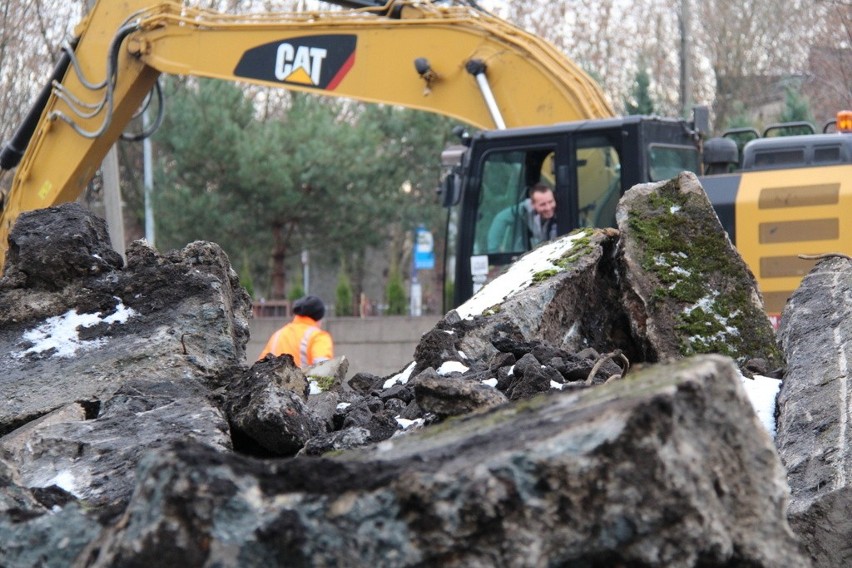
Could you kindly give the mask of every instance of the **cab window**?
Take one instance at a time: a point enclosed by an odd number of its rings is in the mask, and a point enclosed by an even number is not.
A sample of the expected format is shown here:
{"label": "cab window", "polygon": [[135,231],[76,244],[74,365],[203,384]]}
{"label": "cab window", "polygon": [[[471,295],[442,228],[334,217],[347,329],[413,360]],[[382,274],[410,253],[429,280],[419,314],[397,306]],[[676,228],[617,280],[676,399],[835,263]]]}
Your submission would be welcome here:
{"label": "cab window", "polygon": [[693,147],[657,144],[652,144],[649,148],[649,168],[651,181],[663,181],[677,177],[682,171],[699,172],[699,158],[697,150]]}
{"label": "cab window", "polygon": [[492,152],[484,160],[482,172],[482,185],[477,214],[473,255],[509,253],[523,253],[531,248],[530,234],[528,224],[527,188],[538,181],[546,181],[552,188],[554,179],[553,150]]}
{"label": "cab window", "polygon": [[583,140],[576,151],[578,193],[577,194],[577,208],[578,216],[576,227],[612,227],[615,222],[615,209],[621,193],[621,166],[617,150],[603,137]]}
{"label": "cab window", "polygon": [[524,162],[522,152],[493,152],[487,158],[483,165],[482,174],[482,183],[478,207],[473,254],[486,254],[496,252],[504,252],[504,245],[489,238],[489,231],[492,224],[501,212],[519,203],[523,196]]}

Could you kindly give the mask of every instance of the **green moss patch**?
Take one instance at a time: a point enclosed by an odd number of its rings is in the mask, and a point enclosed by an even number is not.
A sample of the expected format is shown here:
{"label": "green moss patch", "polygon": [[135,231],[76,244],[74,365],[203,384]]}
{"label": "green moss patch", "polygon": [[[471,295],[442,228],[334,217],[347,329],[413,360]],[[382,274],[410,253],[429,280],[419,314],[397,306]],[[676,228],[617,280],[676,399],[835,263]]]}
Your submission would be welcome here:
{"label": "green moss patch", "polygon": [[592,238],[595,229],[585,228],[572,231],[568,236],[574,236],[571,248],[561,255],[562,256],[552,262],[554,268],[546,269],[535,273],[532,277],[532,283],[538,283],[544,281],[569,268],[582,258],[586,257],[594,251],[594,247],[592,243]]}
{"label": "green moss patch", "polygon": [[561,271],[553,267],[553,269],[547,269],[533,274],[532,279],[532,283],[537,283],[550,278],[554,276]]}
{"label": "green moss patch", "polygon": [[[667,304],[675,319],[675,329],[681,336],[680,353],[685,356],[706,353],[719,353],[741,360],[745,355],[758,356],[757,345],[762,356],[780,361],[768,321],[761,325],[767,317],[751,301],[752,282],[744,265],[731,255],[728,239],[710,206],[697,195],[681,192],[675,179],[650,194],[645,208],[633,206],[628,221],[630,232],[642,248],[640,259],[642,269],[653,276],[658,284],[651,296],[652,308]],[[763,353],[768,347],[776,352],[769,354]]]}
{"label": "green moss patch", "polygon": [[324,392],[330,390],[334,384],[336,378],[332,376],[308,376],[309,380],[312,380],[316,382],[318,387]]}
{"label": "green moss patch", "polygon": [[594,248],[592,244],[592,238],[595,229],[585,228],[573,231],[570,235],[577,235],[574,239],[572,247],[561,256],[554,264],[559,267],[565,269],[569,267],[582,258],[587,256],[593,252]]}
{"label": "green moss patch", "polygon": [[484,316],[488,316],[497,314],[501,312],[502,308],[501,304],[497,304],[483,311],[482,315]]}

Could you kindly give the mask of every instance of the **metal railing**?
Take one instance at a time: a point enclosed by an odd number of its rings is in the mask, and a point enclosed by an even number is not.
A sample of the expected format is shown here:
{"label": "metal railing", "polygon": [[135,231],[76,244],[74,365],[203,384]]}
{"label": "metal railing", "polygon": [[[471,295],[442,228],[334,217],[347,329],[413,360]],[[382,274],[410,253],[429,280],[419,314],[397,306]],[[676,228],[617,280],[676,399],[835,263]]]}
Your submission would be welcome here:
{"label": "metal railing", "polygon": [[261,300],[252,302],[252,313],[254,318],[265,318],[288,319],[292,316],[292,302],[288,300]]}

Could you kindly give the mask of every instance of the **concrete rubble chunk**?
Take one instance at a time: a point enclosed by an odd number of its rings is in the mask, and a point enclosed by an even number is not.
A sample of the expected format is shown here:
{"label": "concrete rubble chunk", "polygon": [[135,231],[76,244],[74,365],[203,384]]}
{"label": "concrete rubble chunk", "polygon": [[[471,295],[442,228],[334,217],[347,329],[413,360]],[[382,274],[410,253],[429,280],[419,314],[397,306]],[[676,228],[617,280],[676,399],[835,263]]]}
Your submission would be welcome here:
{"label": "concrete rubble chunk", "polygon": [[709,356],[646,369],[630,380],[568,395],[537,398],[525,407],[507,407],[461,419],[455,428],[395,438],[379,446],[326,459],[297,458],[273,462],[250,461],[185,443],[151,457],[142,465],[139,488],[121,521],[101,535],[86,566],[140,565],[152,562],[177,564],[237,566],[251,557],[255,563],[301,565],[359,565],[528,566],[545,565],[720,566],[807,566],[783,514],[787,501],[783,470],[769,438],[761,429],[743,391],[735,365],[725,357]]}
{"label": "concrete rubble chunk", "polygon": [[[308,399],[309,384],[304,372],[296,365],[292,356],[286,354],[279,356],[269,355],[253,364],[250,370],[250,377],[242,382],[253,383],[272,383],[284,390],[290,391],[304,400]],[[229,387],[233,390],[237,385],[233,384]]]}
{"label": "concrete rubble chunk", "polygon": [[325,424],[308,406],[306,399],[308,395],[307,381],[301,369],[296,367],[291,355],[279,356],[268,356],[255,364],[240,378],[233,381],[226,389],[224,397],[224,406],[231,428],[231,432],[238,450],[244,453],[261,457],[294,456],[310,438],[326,431]]}
{"label": "concrete rubble chunk", "polygon": [[[248,333],[249,300],[222,249],[213,243],[193,242],[180,251],[161,254],[140,241],[129,246],[127,266],[107,260],[96,270],[73,270],[84,256],[110,260],[108,236],[102,221],[74,203],[31,212],[11,230],[10,240],[20,244],[10,259],[13,274],[0,282],[0,389],[4,403],[0,407],[0,451],[25,487],[58,485],[91,507],[128,500],[134,486],[134,471],[140,455],[178,439],[195,439],[221,450],[232,450],[227,421],[210,394],[243,367]],[[48,252],[28,243],[51,231]],[[28,279],[53,281],[53,286],[42,286]],[[26,271],[28,280],[17,279],[15,272]]]}
{"label": "concrete rubble chunk", "polygon": [[[506,340],[517,342],[542,341],[562,349],[575,352],[590,346],[602,351],[620,348],[632,353],[632,338],[622,332],[630,326],[622,317],[612,256],[617,238],[617,230],[587,230],[561,238],[543,246],[524,257],[457,310],[458,319],[445,319],[439,326],[452,334],[457,350],[463,352],[469,361],[478,361],[485,365],[498,350],[494,343]],[[490,289],[502,287],[501,279],[520,283],[508,298],[490,296]],[[429,361],[430,365],[436,368],[435,361]],[[420,366],[420,357],[414,356]]]}
{"label": "concrete rubble chunk", "polygon": [[25,432],[14,431],[0,439],[0,454],[14,469],[19,484],[31,488],[59,486],[90,507],[101,507],[116,503],[126,503],[135,487],[135,469],[143,454],[166,446],[176,440],[195,439],[221,451],[231,450],[231,442],[224,414],[209,399],[209,390],[197,380],[185,378],[178,381],[129,380],[105,401],[97,418],[82,420],[77,416],[68,416],[64,421],[50,420],[24,426]]}
{"label": "concrete rubble chunk", "polygon": [[618,243],[618,254],[623,286],[623,301],[633,333],[642,348],[644,361],[659,361],[704,353],[721,353],[734,358],[742,366],[748,359],[763,358],[775,369],[783,364],[783,357],[775,343],[774,333],[753,275],[731,243],[695,174],[683,172],[676,178],[663,182],[637,185],[627,191],[617,206],[616,219],[621,236]]}
{"label": "concrete rubble chunk", "polygon": [[458,378],[441,377],[424,373],[415,378],[412,382],[417,403],[422,409],[440,416],[456,416],[480,412],[496,407],[508,402],[508,398],[504,394],[492,387],[483,384],[478,381]]}
{"label": "concrete rubble chunk", "polygon": [[852,358],[852,264],[848,258],[830,256],[815,265],[789,300],[783,312],[778,337],[787,358],[787,366],[779,395],[776,444],[787,471],[791,495],[789,514],[790,523],[802,539],[816,566],[850,566],[852,562],[852,489],[850,485],[850,465],[852,461],[852,435],[848,426],[849,410],[852,406],[852,379],[849,362]]}
{"label": "concrete rubble chunk", "polygon": [[345,380],[347,374],[349,369],[349,360],[344,356],[339,356],[328,360],[319,362],[304,369],[304,373],[307,379],[316,383],[317,388],[323,391],[333,391],[345,393],[351,393],[352,389]]}
{"label": "concrete rubble chunk", "polygon": [[123,258],[112,248],[105,220],[92,215],[77,202],[50,208],[54,214],[39,212],[25,212],[21,214],[9,238],[9,246],[3,274],[4,285],[57,291],[80,278],[111,272],[123,266]]}

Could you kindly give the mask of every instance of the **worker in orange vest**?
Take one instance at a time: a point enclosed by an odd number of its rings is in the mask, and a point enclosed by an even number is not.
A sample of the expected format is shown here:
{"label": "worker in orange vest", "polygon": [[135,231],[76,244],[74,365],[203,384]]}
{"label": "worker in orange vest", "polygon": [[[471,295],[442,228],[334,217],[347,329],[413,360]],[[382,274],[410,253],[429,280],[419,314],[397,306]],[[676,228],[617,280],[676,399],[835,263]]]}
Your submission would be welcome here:
{"label": "worker in orange vest", "polygon": [[316,296],[308,295],[297,300],[293,305],[294,317],[292,321],[273,333],[260,355],[258,359],[262,359],[268,354],[278,355],[287,354],[292,356],[296,365],[300,367],[306,367],[333,358],[333,342],[330,334],[320,328],[319,321],[324,317],[325,307],[321,299]]}

